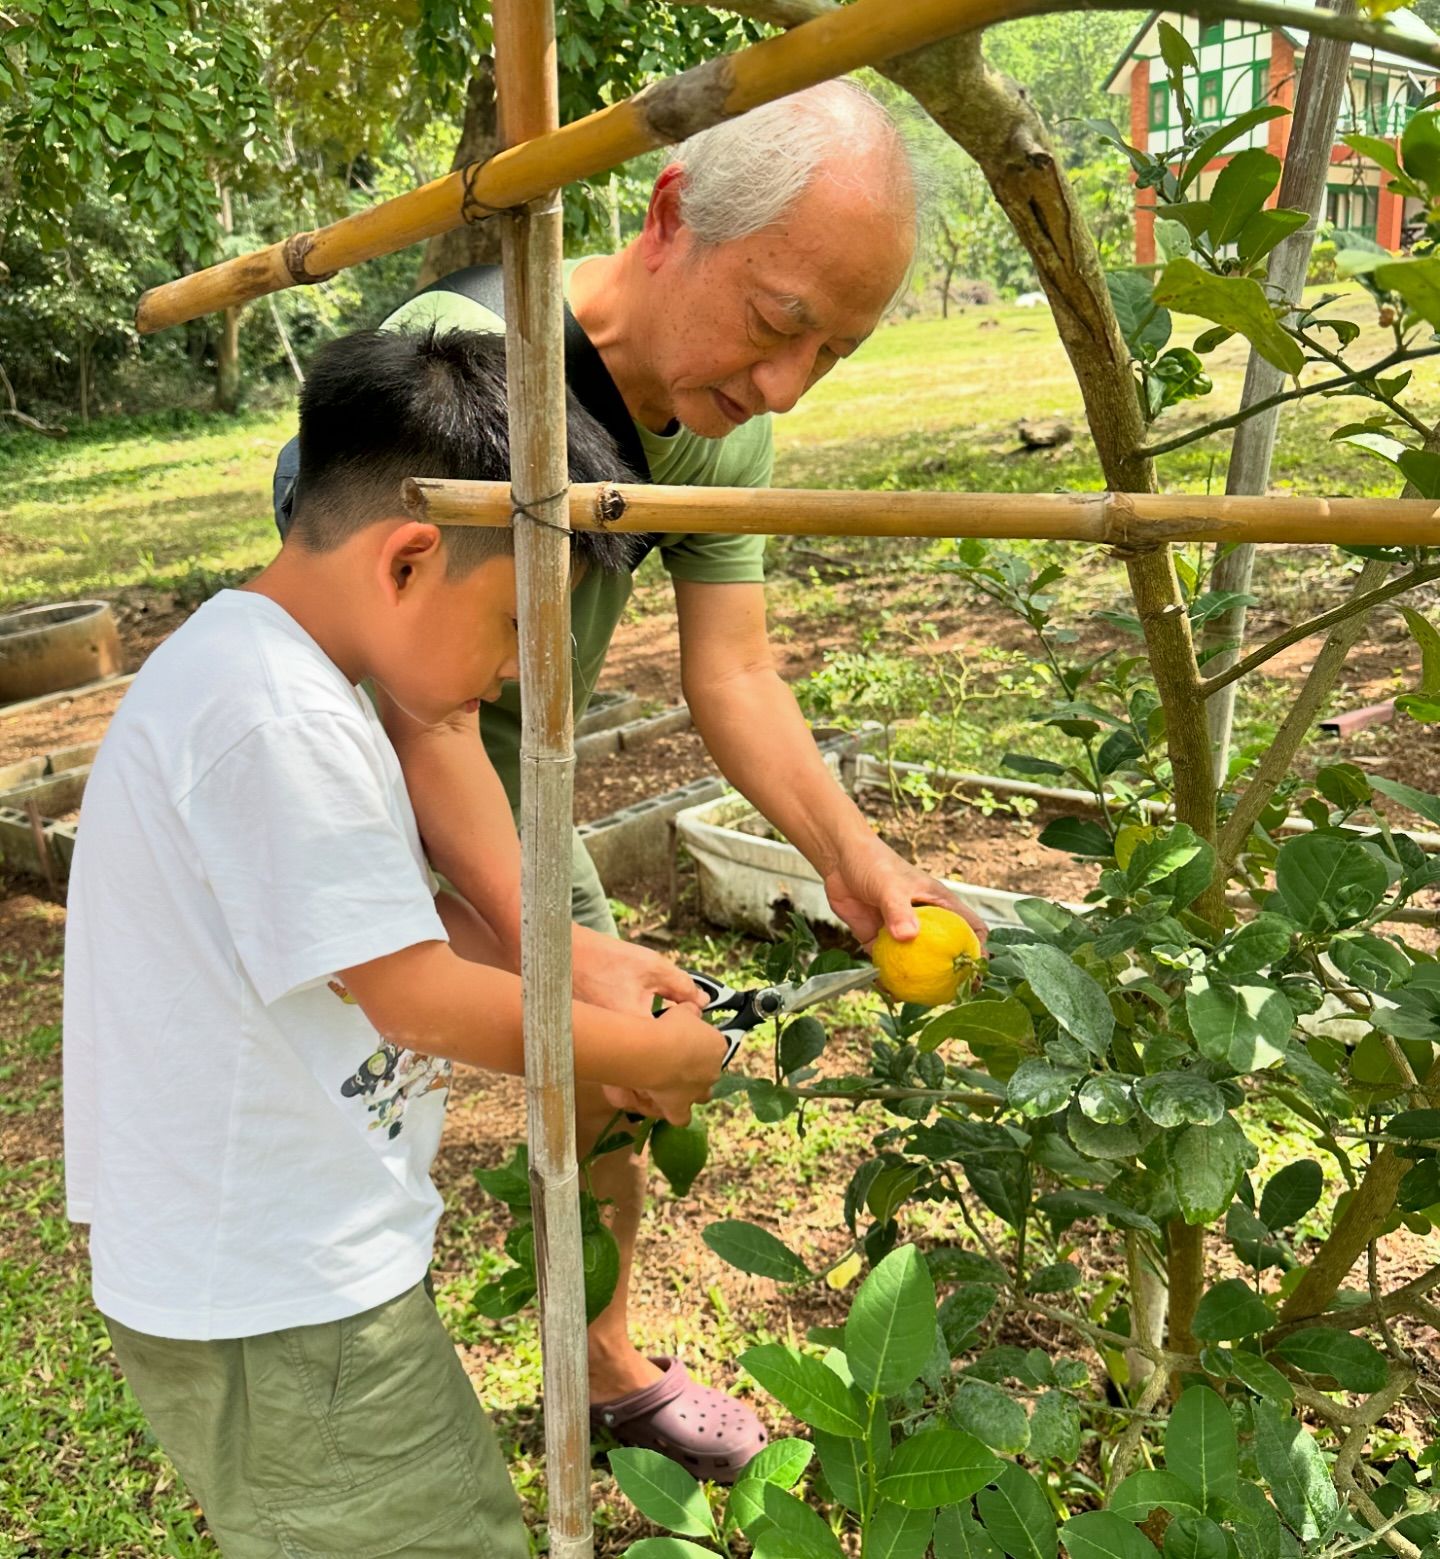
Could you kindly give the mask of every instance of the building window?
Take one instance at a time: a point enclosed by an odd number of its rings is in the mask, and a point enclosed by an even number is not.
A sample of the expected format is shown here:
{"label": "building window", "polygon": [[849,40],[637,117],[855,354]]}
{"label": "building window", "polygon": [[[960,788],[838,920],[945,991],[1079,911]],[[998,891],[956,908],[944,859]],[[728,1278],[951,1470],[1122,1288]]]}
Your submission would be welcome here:
{"label": "building window", "polygon": [[1214,44],[1219,44],[1223,41],[1224,33],[1224,21],[1207,24],[1203,27],[1200,36],[1200,46],[1204,47]]}
{"label": "building window", "polygon": [[1221,71],[1203,72],[1199,78],[1199,96],[1198,117],[1202,120],[1217,120],[1221,117],[1222,95],[1221,83],[1222,75]]}
{"label": "building window", "polygon": [[1378,188],[1373,186],[1345,185],[1341,186],[1327,186],[1326,203],[1326,217],[1338,235],[1357,236],[1375,240],[1378,222]]}
{"label": "building window", "polygon": [[1251,66],[1252,84],[1252,107],[1266,106],[1268,100],[1269,78],[1269,65],[1265,62],[1257,62]]}
{"label": "building window", "polygon": [[1169,86],[1165,83],[1149,86],[1148,123],[1150,130],[1165,130],[1168,126]]}

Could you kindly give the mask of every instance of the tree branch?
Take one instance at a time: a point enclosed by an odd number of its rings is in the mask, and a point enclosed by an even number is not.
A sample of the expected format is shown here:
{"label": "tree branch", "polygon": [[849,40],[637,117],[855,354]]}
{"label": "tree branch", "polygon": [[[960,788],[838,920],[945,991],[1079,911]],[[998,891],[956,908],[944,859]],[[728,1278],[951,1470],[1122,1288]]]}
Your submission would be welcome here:
{"label": "tree branch", "polygon": [[1207,699],[1224,687],[1246,675],[1291,645],[1320,632],[1359,613],[1363,613],[1408,590],[1440,577],[1440,564],[1421,566],[1365,594],[1351,596],[1347,601],[1325,613],[1294,626],[1260,646],[1244,659],[1220,673],[1202,680],[1201,696]]}
{"label": "tree branch", "polygon": [[1347,372],[1343,375],[1267,396],[1224,417],[1158,443],[1142,447],[1136,453],[1151,459],[1169,453],[1217,433],[1230,430],[1271,409],[1316,394],[1354,384],[1357,378],[1371,376],[1389,367],[1418,358],[1440,355],[1440,347],[1431,347],[1415,352],[1397,351],[1362,369]]}

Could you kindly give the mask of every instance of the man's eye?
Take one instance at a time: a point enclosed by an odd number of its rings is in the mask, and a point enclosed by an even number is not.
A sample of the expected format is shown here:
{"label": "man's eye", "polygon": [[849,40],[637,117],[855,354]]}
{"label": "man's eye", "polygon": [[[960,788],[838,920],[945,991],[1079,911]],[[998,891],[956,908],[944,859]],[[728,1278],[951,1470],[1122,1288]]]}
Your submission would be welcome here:
{"label": "man's eye", "polygon": [[753,323],[758,333],[772,340],[783,339],[788,333],[772,323],[756,309],[752,308],[751,313]]}

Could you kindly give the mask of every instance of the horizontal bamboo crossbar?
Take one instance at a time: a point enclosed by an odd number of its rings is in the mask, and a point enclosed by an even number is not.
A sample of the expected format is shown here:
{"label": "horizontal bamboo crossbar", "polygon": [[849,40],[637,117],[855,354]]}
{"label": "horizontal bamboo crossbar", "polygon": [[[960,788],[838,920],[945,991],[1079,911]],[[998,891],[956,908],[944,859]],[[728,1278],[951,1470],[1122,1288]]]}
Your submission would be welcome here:
{"label": "horizontal bamboo crossbar", "polygon": [[[290,287],[322,281],[341,270],[531,200],[543,192],[611,170],[630,159],[781,97],[858,68],[924,47],[949,36],[1023,16],[1076,8],[1072,0],[863,0],[854,2],[734,54],[719,56],[618,103],[321,229],[308,231],[151,289],[139,301],[135,321],[141,333],[150,333]],[[1260,0],[1215,0],[1186,8],[1208,17],[1237,17],[1372,44],[1440,70],[1440,49],[1369,21]],[[1093,9],[1129,8],[1132,0],[1089,0]]]}
{"label": "horizontal bamboo crossbar", "polygon": [[[1236,496],[1137,493],[993,494],[581,484],[568,489],[572,527],[627,532],[693,533],[704,532],[1076,540],[1138,550],[1187,541],[1248,541],[1268,543],[1411,546],[1440,546],[1440,506],[1431,500]],[[402,496],[409,513],[436,524],[498,526],[510,523],[514,505],[507,483],[408,479]]]}

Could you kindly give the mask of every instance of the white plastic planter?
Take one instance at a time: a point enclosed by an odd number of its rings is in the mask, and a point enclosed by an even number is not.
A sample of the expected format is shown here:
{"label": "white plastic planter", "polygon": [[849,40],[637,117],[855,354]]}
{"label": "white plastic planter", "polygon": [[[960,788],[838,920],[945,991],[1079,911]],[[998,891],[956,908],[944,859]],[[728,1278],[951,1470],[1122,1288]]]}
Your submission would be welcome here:
{"label": "white plastic planter", "polygon": [[[683,810],[676,816],[677,833],[697,864],[701,913],[712,923],[770,938],[785,929],[791,909],[811,921],[838,927],[842,924],[829,905],[820,877],[792,844],[745,830],[742,825],[768,826],[744,798],[734,793]],[[1022,924],[1015,907],[1022,899],[1035,897],[948,879],[946,883],[992,926]]]}

